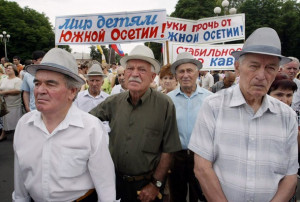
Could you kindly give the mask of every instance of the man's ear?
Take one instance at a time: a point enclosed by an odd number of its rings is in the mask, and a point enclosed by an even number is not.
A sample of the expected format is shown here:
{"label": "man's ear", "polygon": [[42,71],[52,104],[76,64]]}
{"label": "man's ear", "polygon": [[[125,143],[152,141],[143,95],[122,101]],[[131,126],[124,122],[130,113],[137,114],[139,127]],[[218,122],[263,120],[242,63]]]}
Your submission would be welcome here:
{"label": "man's ear", "polygon": [[240,65],[239,61],[236,60],[234,63],[235,71],[237,77],[240,76],[240,70],[239,72]]}

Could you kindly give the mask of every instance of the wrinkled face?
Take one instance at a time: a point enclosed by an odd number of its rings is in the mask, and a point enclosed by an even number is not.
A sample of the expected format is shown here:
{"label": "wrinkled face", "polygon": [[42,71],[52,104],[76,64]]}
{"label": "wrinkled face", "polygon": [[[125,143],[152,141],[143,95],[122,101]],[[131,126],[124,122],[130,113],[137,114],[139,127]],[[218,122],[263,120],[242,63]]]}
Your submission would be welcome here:
{"label": "wrinkled face", "polygon": [[20,60],[16,59],[13,59],[13,63],[16,65],[19,65],[20,64]]}
{"label": "wrinkled face", "polygon": [[126,84],[128,90],[133,93],[137,93],[141,94],[145,93],[154,79],[156,74],[155,73],[151,71],[151,67],[150,63],[147,62],[142,60],[129,60],[127,63],[125,71],[125,86]]}
{"label": "wrinkled face", "polygon": [[168,91],[166,92],[169,92],[175,89],[177,85],[177,81],[175,77],[172,75],[166,75],[161,79],[162,85],[162,87]]}
{"label": "wrinkled face", "polygon": [[99,95],[101,90],[102,84],[103,86],[104,78],[101,76],[88,76],[87,82],[89,86],[88,90],[91,95]]}
{"label": "wrinkled face", "polygon": [[237,61],[235,64],[236,73],[241,77],[239,82],[240,88],[246,100],[257,99],[261,99],[268,91],[271,85],[274,80],[279,68],[279,58],[274,56],[265,55],[259,54],[247,54],[241,57],[245,57],[241,61]]}
{"label": "wrinkled face", "polygon": [[289,89],[285,89],[279,88],[270,92],[270,96],[271,96],[281,101],[290,106],[291,106],[293,97],[293,90]]}
{"label": "wrinkled face", "polygon": [[295,78],[297,73],[298,73],[299,69],[299,63],[295,62],[297,61],[293,61],[291,62],[290,62],[284,65],[282,69],[283,72],[287,74],[288,74],[288,75],[292,81]]}
{"label": "wrinkled face", "polygon": [[125,83],[125,69],[123,68],[119,68],[117,71],[118,80],[120,85],[123,87]]}
{"label": "wrinkled face", "polygon": [[64,110],[69,107],[75,97],[77,93],[77,89],[69,89],[67,88],[65,79],[63,75],[59,73],[45,70],[38,70],[35,76],[34,82],[35,86],[34,90],[35,102],[37,110],[41,112],[42,114],[47,113],[59,112]]}
{"label": "wrinkled face", "polygon": [[175,71],[176,73],[176,77],[182,89],[187,88],[191,88],[195,86],[196,86],[196,81],[198,76],[199,70],[198,72],[197,66],[192,63],[186,63],[178,66]]}

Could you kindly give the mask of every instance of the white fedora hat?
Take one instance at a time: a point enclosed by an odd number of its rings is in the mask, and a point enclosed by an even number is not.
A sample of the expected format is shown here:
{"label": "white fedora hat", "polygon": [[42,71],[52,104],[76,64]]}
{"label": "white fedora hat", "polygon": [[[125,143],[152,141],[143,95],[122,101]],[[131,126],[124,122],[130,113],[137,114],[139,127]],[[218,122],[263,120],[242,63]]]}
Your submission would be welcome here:
{"label": "white fedora hat", "polygon": [[120,61],[121,65],[126,68],[126,65],[127,61],[134,59],[143,60],[149,63],[154,67],[155,73],[157,73],[158,74],[160,70],[160,64],[155,58],[152,50],[146,46],[142,45],[138,45],[134,47],[134,48],[129,54],[128,56],[124,56]]}
{"label": "white fedora hat", "polygon": [[29,65],[26,67],[26,71],[32,75],[35,76],[36,72],[39,70],[45,70],[57,72],[67,75],[74,79],[78,81],[83,85],[85,82],[78,74],[78,67],[75,58],[72,56],[73,55],[65,50],[58,48],[54,48],[50,50],[49,50],[43,58],[40,64],[34,65]]}
{"label": "white fedora hat", "polygon": [[101,76],[105,77],[107,76],[103,73],[102,68],[99,64],[93,64],[89,70],[88,71],[87,76]]}
{"label": "white fedora hat", "polygon": [[236,60],[238,60],[240,56],[241,56],[248,53],[252,53],[268,55],[275,56],[279,57],[281,61],[280,62],[281,65],[285,64],[291,61],[291,59],[281,55],[281,43],[279,37],[277,33],[274,29],[267,27],[263,27],[255,30],[247,39],[241,51],[233,51],[232,54]]}
{"label": "white fedora hat", "polygon": [[186,52],[181,52],[183,53],[178,54],[176,60],[171,66],[171,72],[175,75],[176,68],[180,65],[183,64],[188,63],[192,63],[196,65],[199,71],[202,67],[202,63],[198,60],[194,59],[194,57],[190,54],[192,53]]}

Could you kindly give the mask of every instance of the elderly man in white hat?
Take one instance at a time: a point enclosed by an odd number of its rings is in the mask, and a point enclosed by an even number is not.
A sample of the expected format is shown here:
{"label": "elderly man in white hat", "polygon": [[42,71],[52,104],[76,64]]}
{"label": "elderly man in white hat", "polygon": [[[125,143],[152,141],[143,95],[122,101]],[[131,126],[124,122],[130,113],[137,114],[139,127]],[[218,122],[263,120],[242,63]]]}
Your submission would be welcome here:
{"label": "elderly man in white hat", "polygon": [[194,58],[189,52],[182,52],[177,57],[176,61],[172,64],[171,69],[172,72],[175,76],[180,85],[180,87],[168,93],[174,103],[176,110],[176,115],[178,128],[182,149],[174,154],[174,162],[169,176],[170,196],[173,202],[181,202],[186,201],[188,190],[189,187],[189,202],[198,202],[199,198],[201,201],[204,199],[198,182],[193,172],[194,166],[194,153],[188,149],[188,145],[191,135],[197,116],[200,107],[206,97],[212,94],[211,92],[201,87],[196,83],[199,73],[199,71],[202,67],[202,63]]}
{"label": "elderly man in white hat", "polygon": [[87,76],[87,82],[88,86],[89,86],[87,90],[79,92],[77,97],[75,101],[74,102],[76,106],[86,112],[88,112],[99,104],[103,101],[110,95],[105,92],[101,90],[102,85],[106,76],[103,72],[101,66],[98,64],[93,64],[89,69],[86,76]]}
{"label": "elderly man in white hat", "polygon": [[291,60],[281,55],[281,42],[275,30],[264,27],[254,31],[246,41],[241,51],[231,52],[236,60],[235,69],[240,78],[239,84],[211,96],[205,100],[199,112],[188,148],[195,152],[195,173],[198,180],[208,201],[228,201],[232,202],[249,201],[288,201],[292,198],[297,182],[298,163],[297,158],[298,153],[297,140],[297,124],[295,112],[288,106],[266,94],[275,77],[280,65]]}
{"label": "elderly man in white hat", "polygon": [[13,201],[19,202],[40,201],[86,201],[90,202],[103,201],[115,201],[115,179],[114,166],[105,139],[106,132],[102,124],[98,119],[87,113],[80,110],[72,104],[84,80],[78,76],[78,71],[75,59],[72,55],[63,49],[52,48],[44,57],[40,64],[36,65],[31,65],[27,67],[27,72],[35,76],[34,82],[35,86],[34,90],[36,109],[24,115],[17,124],[14,140],[15,161],[14,172],[14,186]]}
{"label": "elderly man in white hat", "polygon": [[151,49],[142,45],[138,45],[126,56],[121,59],[121,64],[125,69],[125,81],[128,91],[117,94],[109,97],[90,112],[92,114],[104,121],[109,121],[111,130],[109,146],[116,169],[116,182],[117,198],[121,198],[122,202],[149,201],[161,201],[161,193],[166,175],[169,169],[172,157],[172,153],[181,149],[176,122],[176,117],[174,104],[169,97],[150,88],[150,85],[153,81],[160,68],[158,61],[154,59],[154,55]]}

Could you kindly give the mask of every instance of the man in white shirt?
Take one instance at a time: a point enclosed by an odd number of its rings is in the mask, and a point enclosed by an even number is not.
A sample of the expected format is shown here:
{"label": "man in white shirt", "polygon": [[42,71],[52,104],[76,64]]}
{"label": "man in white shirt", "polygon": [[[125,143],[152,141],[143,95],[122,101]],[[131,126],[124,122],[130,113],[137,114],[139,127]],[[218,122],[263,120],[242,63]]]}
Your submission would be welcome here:
{"label": "man in white shirt", "polygon": [[125,87],[125,82],[124,71],[125,71],[124,67],[120,66],[119,66],[117,70],[117,76],[119,84],[114,86],[112,90],[111,95],[117,94],[123,92],[125,92],[127,89],[126,85]]}
{"label": "man in white shirt", "polygon": [[35,86],[34,90],[35,102],[37,110],[32,111],[24,115],[18,123],[15,131],[14,144],[15,157],[14,176],[14,184],[13,201],[17,202],[44,201],[82,201],[115,201],[115,180],[114,167],[105,139],[106,132],[101,122],[96,118],[81,110],[72,104],[84,80],[78,76],[78,71],[75,59],[72,55],[63,49],[52,48],[44,57],[40,65],[31,65],[27,66],[27,72],[35,76],[34,82]]}
{"label": "man in white shirt", "polygon": [[211,89],[214,84],[214,79],[212,75],[207,71],[199,71],[203,73],[202,80],[201,85],[202,83],[202,87],[208,90],[212,90]]}
{"label": "man in white shirt", "polygon": [[103,86],[104,79],[106,76],[103,72],[101,66],[98,64],[93,64],[89,70],[88,69],[87,78],[87,82],[89,86],[87,90],[79,92],[77,97],[74,103],[76,106],[86,112],[88,112],[99,104],[103,101],[110,95],[103,91],[101,91],[102,84]]}

